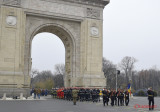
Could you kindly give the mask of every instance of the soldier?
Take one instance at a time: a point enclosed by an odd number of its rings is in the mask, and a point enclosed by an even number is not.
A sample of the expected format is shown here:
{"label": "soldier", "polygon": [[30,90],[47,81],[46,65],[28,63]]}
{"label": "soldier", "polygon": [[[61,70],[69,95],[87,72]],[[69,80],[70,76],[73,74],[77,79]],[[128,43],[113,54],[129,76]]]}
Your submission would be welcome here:
{"label": "soldier", "polygon": [[82,97],[81,95],[82,99],[82,103],[85,99],[85,89],[83,88],[81,93]]}
{"label": "soldier", "polygon": [[96,90],[94,88],[92,91],[92,99],[93,103],[96,102]]}
{"label": "soldier", "polygon": [[78,92],[80,92],[76,89],[78,88],[74,88],[72,91],[73,104],[76,105],[76,101],[78,96]]}
{"label": "soldier", "polygon": [[127,89],[125,92],[125,103],[127,107],[129,103],[129,93]]}
{"label": "soldier", "polygon": [[97,89],[97,99],[100,103],[100,91],[101,90]]}
{"label": "soldier", "polygon": [[107,92],[104,88],[102,92],[103,96],[103,104],[105,107],[105,105],[107,101]]}
{"label": "soldier", "polygon": [[71,101],[73,97],[72,96],[72,88],[70,88],[69,91],[69,101]]}
{"label": "soldier", "polygon": [[110,93],[109,90],[105,90],[107,91],[106,98],[107,98],[106,101],[108,107],[109,97],[110,97],[109,94]]}
{"label": "soldier", "polygon": [[117,93],[115,89],[114,91],[114,96],[115,100],[114,98],[115,105],[117,105]]}
{"label": "soldier", "polygon": [[69,87],[66,91],[66,100],[69,100]]}
{"label": "soldier", "polygon": [[121,98],[120,94],[121,96],[121,92],[118,88],[117,95],[118,101],[118,105],[119,107],[119,103]]}
{"label": "soldier", "polygon": [[[152,87],[150,87],[147,92],[148,94],[149,106],[149,110],[154,110],[154,92],[152,91]],[[151,105],[152,102],[152,107]]]}
{"label": "soldier", "polygon": [[124,92],[125,91],[121,90],[121,106],[124,106]]}
{"label": "soldier", "polygon": [[86,101],[89,101],[90,95],[90,90],[88,89],[86,89]]}
{"label": "soldier", "polygon": [[64,93],[64,100],[67,99],[67,91],[66,87],[63,91]]}
{"label": "soldier", "polygon": [[113,90],[111,88],[110,96],[111,102],[111,106],[114,106],[115,94]]}
{"label": "soldier", "polygon": [[56,96],[56,89],[52,89],[52,92],[53,98],[56,98],[57,94]]}
{"label": "soldier", "polygon": [[83,100],[82,93],[83,92],[82,89],[80,89],[78,95],[79,93],[80,101],[82,101]]}

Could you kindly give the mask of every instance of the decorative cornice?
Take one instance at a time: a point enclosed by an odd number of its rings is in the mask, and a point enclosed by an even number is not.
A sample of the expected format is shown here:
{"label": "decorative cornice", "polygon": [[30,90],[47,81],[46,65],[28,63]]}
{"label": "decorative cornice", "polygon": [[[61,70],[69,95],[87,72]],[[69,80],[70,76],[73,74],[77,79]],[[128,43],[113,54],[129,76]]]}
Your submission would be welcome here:
{"label": "decorative cornice", "polygon": [[100,7],[104,7],[108,4],[110,0],[64,0],[62,1],[66,1],[74,3],[78,3],[86,5],[91,5]]}
{"label": "decorative cornice", "polygon": [[20,7],[21,3],[21,0],[3,0],[2,6],[3,5],[11,6]]}
{"label": "decorative cornice", "polygon": [[42,0],[44,1],[48,1],[53,2],[58,1],[56,2],[60,1],[74,3],[78,4],[89,5],[99,7],[105,8],[104,7],[111,1],[109,0]]}

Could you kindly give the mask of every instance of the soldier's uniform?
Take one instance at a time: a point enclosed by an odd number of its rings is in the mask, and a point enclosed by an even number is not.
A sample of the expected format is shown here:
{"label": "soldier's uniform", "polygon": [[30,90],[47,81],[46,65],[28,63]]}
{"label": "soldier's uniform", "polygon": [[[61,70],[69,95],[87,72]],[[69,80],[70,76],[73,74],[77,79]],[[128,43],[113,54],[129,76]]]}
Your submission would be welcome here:
{"label": "soldier's uniform", "polygon": [[103,95],[103,104],[105,107],[105,105],[107,101],[107,91],[105,90],[102,91]]}
{"label": "soldier's uniform", "polygon": [[114,91],[114,102],[116,106],[117,104],[117,93],[114,89],[113,93]]}
{"label": "soldier's uniform", "polygon": [[86,94],[85,92],[86,96],[85,94],[86,98],[85,97],[86,101],[89,101],[90,97],[90,90],[88,89],[86,89]]}
{"label": "soldier's uniform", "polygon": [[129,103],[129,92],[127,91],[125,91],[125,103],[127,107]]}
{"label": "soldier's uniform", "polygon": [[72,96],[72,89],[69,89],[69,101],[71,101],[73,97]]}
{"label": "soldier's uniform", "polygon": [[97,99],[100,103],[100,91],[101,90],[97,89]]}
{"label": "soldier's uniform", "polygon": [[122,89],[121,93],[121,97],[120,102],[121,100],[121,106],[124,106],[124,93]]}
{"label": "soldier's uniform", "polygon": [[118,107],[120,102],[121,97],[121,93],[119,89],[117,92],[118,103]]}
{"label": "soldier's uniform", "polygon": [[73,89],[72,92],[73,104],[76,105],[76,101],[78,96],[78,92],[79,92],[77,89]]}
{"label": "soldier's uniform", "polygon": [[81,92],[82,97],[82,101],[86,100],[85,99],[85,89],[82,89],[82,94]]}
{"label": "soldier's uniform", "polygon": [[93,104],[96,100],[96,90],[94,88],[92,91],[92,98]]}
{"label": "soldier's uniform", "polygon": [[83,100],[82,93],[83,95],[82,91],[83,93],[82,89],[80,89],[78,95],[79,93],[80,101],[82,101]]}
{"label": "soldier's uniform", "polygon": [[64,99],[68,98],[67,97],[67,90],[65,89],[63,90],[64,94]]}
{"label": "soldier's uniform", "polygon": [[[147,90],[148,95],[149,105],[149,110],[154,110],[154,91],[153,93],[152,88],[149,88],[148,92]],[[151,105],[152,102],[152,107]]]}
{"label": "soldier's uniform", "polygon": [[108,105],[109,100],[110,94],[109,96],[109,91],[107,90],[106,96],[107,100],[106,98],[107,107]]}
{"label": "soldier's uniform", "polygon": [[55,89],[53,91],[53,98],[56,98],[57,97],[57,93]]}
{"label": "soldier's uniform", "polygon": [[110,94],[111,102],[111,106],[114,106],[115,94],[115,92],[111,90]]}
{"label": "soldier's uniform", "polygon": [[69,93],[70,95],[70,90],[68,88],[66,91],[66,99],[69,100],[70,100],[69,97],[70,96]]}

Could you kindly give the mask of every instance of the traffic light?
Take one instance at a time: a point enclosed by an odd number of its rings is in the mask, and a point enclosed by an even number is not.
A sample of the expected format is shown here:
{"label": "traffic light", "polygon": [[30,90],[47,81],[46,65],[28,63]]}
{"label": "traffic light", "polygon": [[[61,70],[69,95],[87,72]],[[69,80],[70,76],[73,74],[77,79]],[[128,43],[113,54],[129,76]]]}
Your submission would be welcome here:
{"label": "traffic light", "polygon": [[120,74],[120,70],[117,70],[117,74]]}

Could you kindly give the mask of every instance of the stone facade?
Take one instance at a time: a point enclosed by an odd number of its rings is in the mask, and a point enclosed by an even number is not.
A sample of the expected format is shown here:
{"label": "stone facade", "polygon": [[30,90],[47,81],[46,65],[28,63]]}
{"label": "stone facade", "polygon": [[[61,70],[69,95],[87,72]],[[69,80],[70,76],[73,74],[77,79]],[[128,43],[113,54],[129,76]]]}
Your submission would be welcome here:
{"label": "stone facade", "polygon": [[65,48],[65,64],[66,68],[65,85],[67,87],[105,87],[106,85],[105,79],[104,75],[102,71],[102,63],[103,27],[103,7],[110,2],[107,0],[0,0],[0,96],[4,93],[15,95],[17,94],[24,93],[26,97],[29,93],[30,81],[30,73],[32,64],[31,53],[32,40],[36,34],[43,32],[48,32],[52,33],[56,35],[61,39],[64,44]]}

